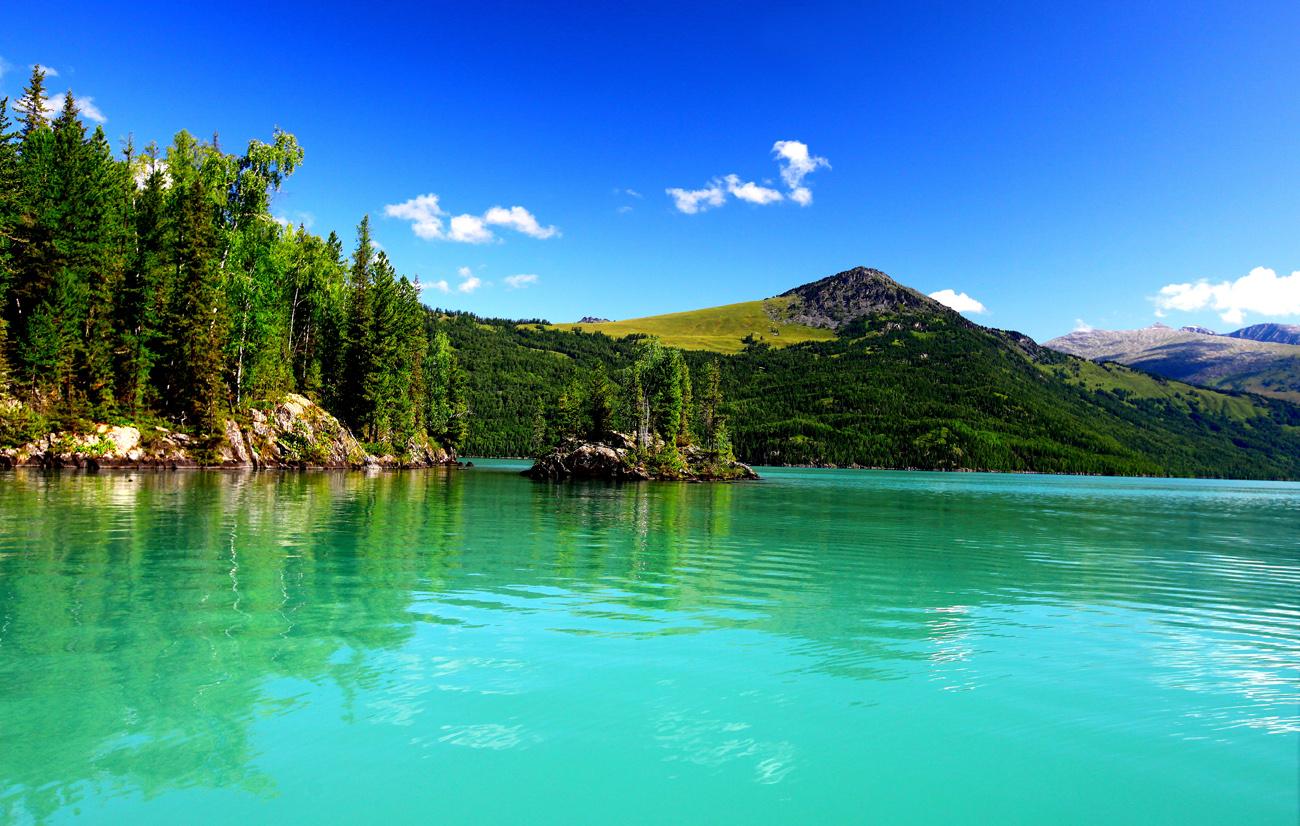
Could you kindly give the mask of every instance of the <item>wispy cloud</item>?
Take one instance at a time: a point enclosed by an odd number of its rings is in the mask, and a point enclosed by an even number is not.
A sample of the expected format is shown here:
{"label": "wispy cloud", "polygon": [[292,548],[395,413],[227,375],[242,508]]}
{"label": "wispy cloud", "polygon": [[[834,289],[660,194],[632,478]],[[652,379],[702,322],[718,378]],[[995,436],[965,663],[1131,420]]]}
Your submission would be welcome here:
{"label": "wispy cloud", "polygon": [[512,289],[521,289],[538,282],[539,278],[537,274],[517,274],[503,278],[504,282]]}
{"label": "wispy cloud", "polygon": [[417,282],[420,290],[435,290],[444,294],[449,293],[450,289],[449,283],[445,278],[440,280],[427,282]]}
{"label": "wispy cloud", "polygon": [[669,188],[664,191],[673,199],[676,210],[688,214],[694,214],[724,205],[727,195],[745,202],[762,206],[790,200],[803,207],[812,204],[812,193],[804,181],[808,175],[820,167],[830,168],[830,163],[824,158],[810,154],[807,144],[794,140],[774,142],[772,151],[778,163],[782,180],[787,188],[787,192],[752,181],[745,181],[737,174],[729,174],[714,178],[701,189]]}
{"label": "wispy cloud", "polygon": [[34,64],[28,68],[33,70],[38,69],[43,70],[45,78],[56,78],[60,76],[59,71],[53,67],[41,64]]}
{"label": "wispy cloud", "polygon": [[417,196],[402,203],[386,205],[384,211],[387,216],[409,221],[416,236],[428,240],[445,240],[462,243],[479,244],[491,242],[496,239],[493,227],[509,229],[534,238],[545,239],[559,236],[559,229],[554,226],[542,226],[533,214],[522,206],[501,207],[496,205],[480,215],[466,213],[452,216],[441,206],[439,196],[432,193]]}
{"label": "wispy cloud", "polygon": [[720,182],[716,181],[702,189],[690,190],[679,188],[670,188],[665,191],[673,198],[676,207],[681,213],[694,214],[716,207],[722,206],[725,200],[725,195]]}
{"label": "wispy cloud", "polygon": [[1235,280],[1212,283],[1205,278],[1196,282],[1177,283],[1165,285],[1154,298],[1156,317],[1163,317],[1170,311],[1190,312],[1210,309],[1217,313],[1223,321],[1233,324],[1243,323],[1248,312],[1265,316],[1281,316],[1300,315],[1300,271],[1294,271],[1288,276],[1280,276],[1272,268],[1256,267],[1247,274]]}
{"label": "wispy cloud", "polygon": [[727,175],[724,180],[726,184],[728,193],[741,200],[758,205],[765,205],[783,200],[783,194],[777,190],[759,185],[751,181],[742,183],[737,175]]}
{"label": "wispy cloud", "polygon": [[458,268],[457,273],[461,280],[456,289],[460,292],[467,294],[472,293],[484,285],[484,282],[480,278],[476,276],[471,268],[467,266],[462,266]]}
{"label": "wispy cloud", "polygon": [[951,289],[944,289],[929,294],[929,297],[948,307],[961,313],[984,314],[988,312],[986,306],[964,292],[959,293]]}
{"label": "wispy cloud", "polygon": [[1076,318],[1073,332],[1081,332],[1085,333],[1094,331],[1094,327],[1081,318]]}

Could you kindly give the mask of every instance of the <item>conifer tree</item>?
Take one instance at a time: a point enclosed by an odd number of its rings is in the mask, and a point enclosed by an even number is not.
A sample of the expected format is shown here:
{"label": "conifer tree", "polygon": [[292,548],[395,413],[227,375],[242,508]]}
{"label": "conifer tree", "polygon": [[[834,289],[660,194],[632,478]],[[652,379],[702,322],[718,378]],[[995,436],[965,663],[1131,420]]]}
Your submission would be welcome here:
{"label": "conifer tree", "polygon": [[168,326],[170,381],[164,400],[176,418],[200,434],[212,434],[219,428],[223,404],[222,356],[227,330],[226,314],[212,254],[213,230],[201,181],[195,181],[176,197],[176,229],[172,250],[176,282]]}
{"label": "conifer tree", "polygon": [[424,364],[425,379],[424,420],[427,431],[433,438],[445,442],[451,421],[451,411],[450,398],[454,364],[450,340],[444,331],[438,330],[430,340]]}
{"label": "conifer tree", "polygon": [[365,215],[357,229],[357,245],[353,255],[349,278],[349,293],[347,315],[342,344],[343,355],[340,365],[338,409],[347,425],[359,431],[370,421],[366,392],[368,380],[372,371],[372,357],[368,348],[373,337],[373,310],[370,296],[374,253],[369,227],[369,218]]}
{"label": "conifer tree", "polygon": [[28,84],[15,108],[21,115],[22,130],[21,134],[24,141],[28,140],[32,134],[46,127],[48,123],[45,111],[46,104],[45,77],[46,73],[42,67],[35,65],[32,69]]}
{"label": "conifer tree", "polygon": [[[164,341],[163,322],[171,303],[172,287],[171,271],[166,261],[170,247],[171,216],[166,204],[165,175],[157,146],[151,143],[142,155],[140,169],[141,187],[134,197],[134,209],[128,230],[135,241],[124,270],[123,284],[116,297],[117,336],[121,344],[118,356],[118,398],[123,407],[135,414],[150,401],[150,375]],[[128,171],[127,185],[134,188],[135,184]]]}

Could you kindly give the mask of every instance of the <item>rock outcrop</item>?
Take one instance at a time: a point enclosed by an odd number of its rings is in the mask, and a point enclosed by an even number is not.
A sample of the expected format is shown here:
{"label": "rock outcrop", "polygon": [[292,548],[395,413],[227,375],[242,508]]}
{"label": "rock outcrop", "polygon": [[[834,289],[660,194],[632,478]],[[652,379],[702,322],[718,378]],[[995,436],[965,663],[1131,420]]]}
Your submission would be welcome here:
{"label": "rock outcrop", "polygon": [[99,424],[86,433],[53,432],[20,447],[0,450],[0,468],[27,467],[54,468],[183,468],[212,467],[235,468],[408,468],[458,464],[455,455],[424,439],[413,439],[403,455],[371,455],[337,419],[312,401],[298,394],[288,394],[275,403],[250,410],[245,421],[225,420],[222,432],[211,439],[201,439],[160,426],[142,427]]}
{"label": "rock outcrop", "polygon": [[620,481],[729,481],[759,478],[758,474],[745,464],[734,461],[716,462],[695,447],[686,447],[679,452],[680,461],[655,463],[637,459],[634,440],[626,434],[609,432],[596,439],[566,439],[535,461],[534,465],[522,474],[533,479],[556,481],[565,479]]}
{"label": "rock outcrop", "polygon": [[886,313],[925,311],[947,315],[952,312],[934,299],[895,281],[881,271],[864,267],[857,267],[786,291],[777,297],[792,299],[779,320],[834,330],[864,316]]}

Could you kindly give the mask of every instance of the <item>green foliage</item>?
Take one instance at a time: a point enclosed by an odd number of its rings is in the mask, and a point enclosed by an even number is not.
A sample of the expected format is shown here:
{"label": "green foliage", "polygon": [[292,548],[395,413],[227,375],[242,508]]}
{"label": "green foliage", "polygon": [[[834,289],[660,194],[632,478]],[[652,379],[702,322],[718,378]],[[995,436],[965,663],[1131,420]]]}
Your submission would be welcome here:
{"label": "green foliage", "polygon": [[271,142],[251,140],[242,154],[229,154],[182,131],[164,151],[151,144],[138,156],[129,143],[118,159],[99,128],[88,135],[69,94],[52,124],[45,115],[43,75],[36,69],[19,106],[23,129],[14,133],[7,99],[0,99],[0,385],[42,412],[68,420],[147,420],[160,413],[173,425],[205,437],[220,433],[223,420],[255,401],[297,391],[318,400],[364,437],[401,455],[429,436],[453,448],[466,440],[470,408],[463,373],[446,336],[433,340],[417,286],[398,274],[370,240],[368,219],[363,221],[350,271],[343,262],[340,241],[284,226],[270,214],[271,197],[304,160],[295,137],[277,129]]}
{"label": "green foliage", "polygon": [[[696,440],[721,466],[730,452],[751,463],[1090,473],[1300,478],[1300,408],[1282,401],[1202,390],[1113,365],[1095,365],[1048,351],[1026,352],[998,334],[949,315],[922,313],[874,316],[846,326],[838,339],[722,355],[689,350],[682,355],[694,374]],[[555,410],[561,388],[603,366],[618,379],[622,397],[614,415],[619,429],[635,432],[640,421],[634,399],[645,396],[654,347],[641,338],[616,339],[468,316],[441,316],[439,320],[462,355],[474,364],[470,397],[476,413],[467,452],[491,455],[524,455],[535,451],[538,410]],[[658,396],[671,407],[672,393]]]}
{"label": "green foliage", "polygon": [[33,442],[50,432],[49,424],[46,419],[30,407],[11,400],[0,399],[0,449],[19,447]]}

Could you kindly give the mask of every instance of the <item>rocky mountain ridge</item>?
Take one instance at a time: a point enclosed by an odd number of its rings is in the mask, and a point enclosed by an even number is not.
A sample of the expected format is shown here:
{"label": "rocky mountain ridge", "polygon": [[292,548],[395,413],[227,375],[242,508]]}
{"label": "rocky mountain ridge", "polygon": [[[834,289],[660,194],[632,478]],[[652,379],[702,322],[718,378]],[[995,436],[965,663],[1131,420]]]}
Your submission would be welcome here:
{"label": "rocky mountain ridge", "polygon": [[931,298],[898,282],[879,270],[860,266],[788,290],[776,297],[792,299],[781,313],[781,320],[834,330],[863,317],[884,312],[921,311],[949,314],[953,311]]}
{"label": "rocky mountain ridge", "polygon": [[[1082,330],[1049,340],[1044,347],[1099,362],[1115,362],[1169,378],[1215,388],[1253,392],[1300,400],[1300,345],[1254,340],[1247,334],[1248,328],[1224,335],[1199,328],[1174,329],[1161,323],[1137,330]],[[1255,325],[1259,327],[1283,327],[1287,325]]]}

